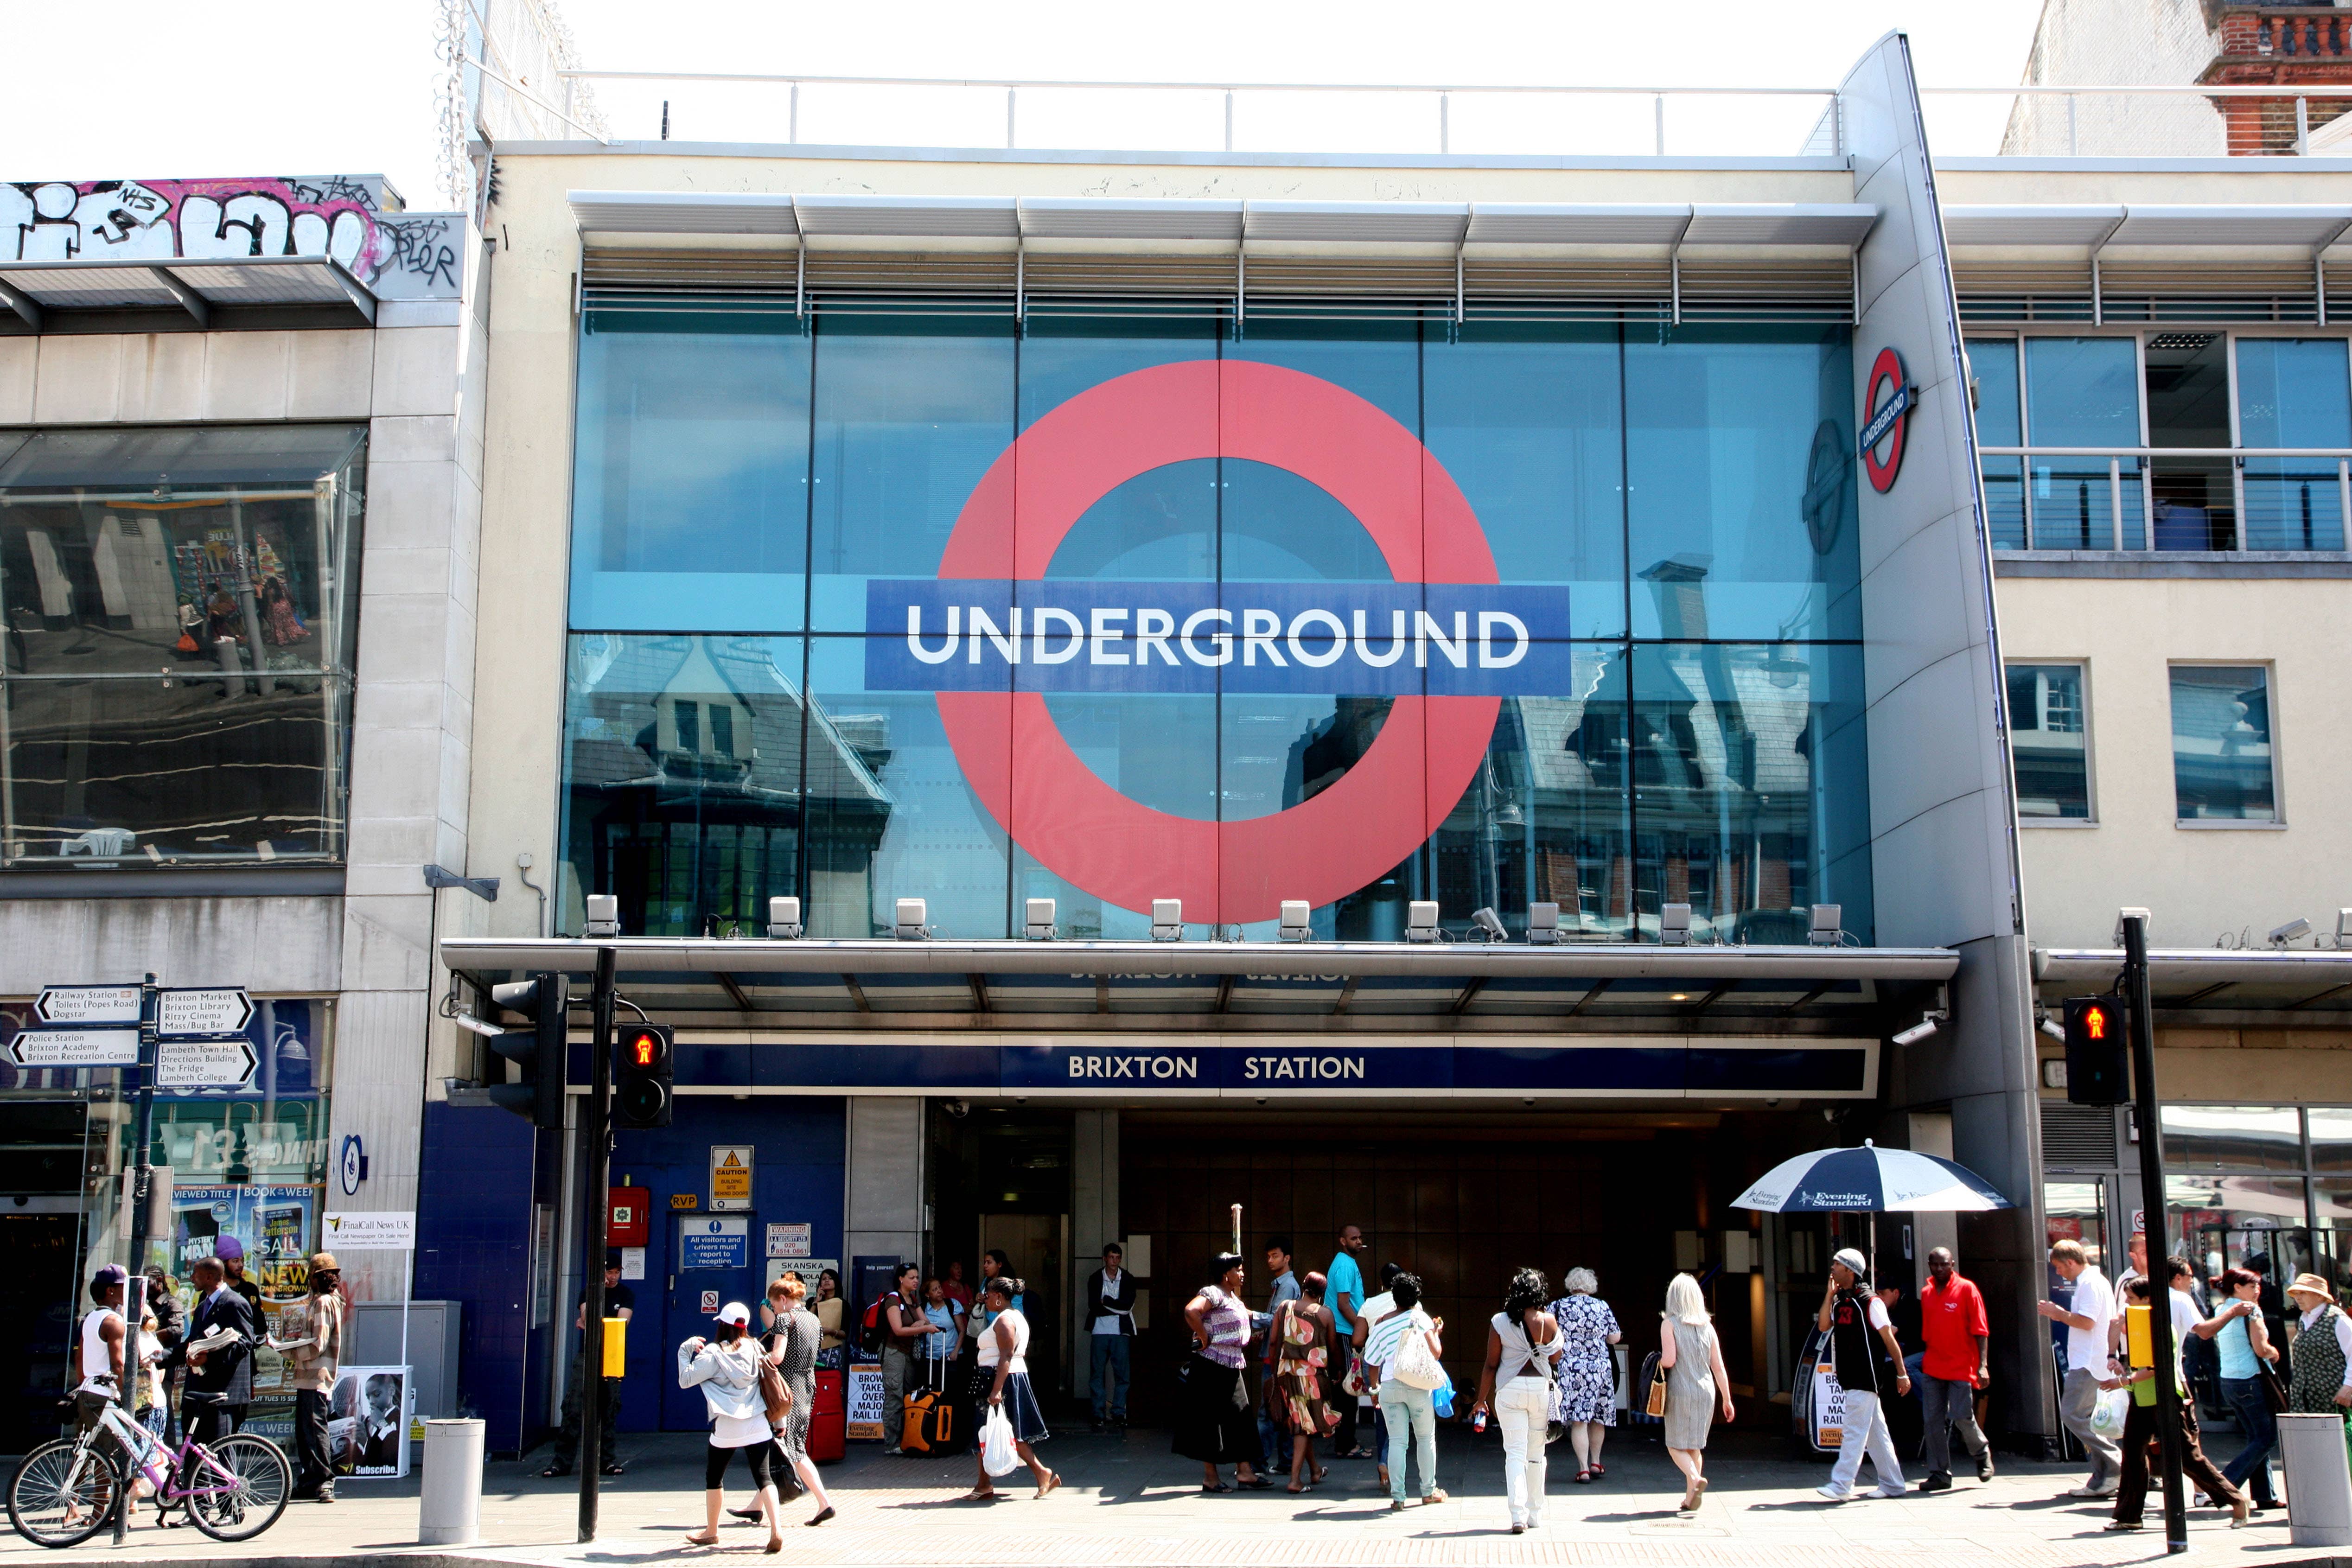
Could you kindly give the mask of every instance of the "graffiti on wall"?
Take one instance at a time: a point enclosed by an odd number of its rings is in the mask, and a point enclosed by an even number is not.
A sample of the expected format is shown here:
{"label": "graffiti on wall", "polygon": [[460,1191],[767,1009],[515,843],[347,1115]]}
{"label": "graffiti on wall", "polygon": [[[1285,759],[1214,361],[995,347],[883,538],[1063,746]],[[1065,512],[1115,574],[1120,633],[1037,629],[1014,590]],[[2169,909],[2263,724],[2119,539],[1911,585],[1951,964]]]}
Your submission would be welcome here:
{"label": "graffiti on wall", "polygon": [[386,190],[380,175],[238,179],[0,183],[0,261],[131,260],[278,256],[330,256],[363,282],[373,282],[390,262],[411,275],[456,267],[456,252],[439,245],[442,235],[405,235],[415,222],[384,213]]}

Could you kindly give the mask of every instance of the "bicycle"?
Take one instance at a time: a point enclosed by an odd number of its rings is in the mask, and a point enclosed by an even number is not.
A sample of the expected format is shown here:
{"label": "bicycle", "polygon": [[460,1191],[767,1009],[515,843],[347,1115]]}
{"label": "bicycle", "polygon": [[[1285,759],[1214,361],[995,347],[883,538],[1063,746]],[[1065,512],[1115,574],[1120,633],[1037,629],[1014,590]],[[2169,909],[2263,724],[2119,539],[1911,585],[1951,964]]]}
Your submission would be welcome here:
{"label": "bicycle", "polygon": [[[209,1446],[186,1437],[175,1452],[134,1423],[119,1405],[109,1405],[91,1431],[38,1446],[21,1461],[9,1486],[6,1501],[9,1522],[22,1537],[46,1547],[63,1549],[82,1543],[113,1521],[117,1509],[135,1505],[131,1485],[159,1459],[169,1460],[170,1470],[152,1493],[160,1525],[176,1504],[197,1529],[221,1542],[248,1541],[277,1522],[292,1493],[292,1470],[281,1450],[255,1434],[232,1434]],[[111,1439],[113,1453],[100,1451],[100,1436]]]}

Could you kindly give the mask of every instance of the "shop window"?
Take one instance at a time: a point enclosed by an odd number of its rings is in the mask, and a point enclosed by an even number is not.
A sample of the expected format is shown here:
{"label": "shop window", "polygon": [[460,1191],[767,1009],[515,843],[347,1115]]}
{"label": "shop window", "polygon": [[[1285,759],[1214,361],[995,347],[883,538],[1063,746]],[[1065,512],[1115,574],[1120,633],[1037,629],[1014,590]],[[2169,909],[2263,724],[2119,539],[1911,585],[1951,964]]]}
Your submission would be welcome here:
{"label": "shop window", "polygon": [[2079,664],[2012,664],[2006,666],[2008,707],[2019,816],[2026,821],[2087,821],[2092,817],[2084,668]]}
{"label": "shop window", "polygon": [[23,439],[0,464],[0,693],[5,710],[0,859],[10,867],[339,861],[343,855],[349,717],[366,432],[346,425],[39,432]]}
{"label": "shop window", "polygon": [[2352,462],[2352,378],[2347,378],[2347,346],[2343,339],[2307,340],[2241,337],[2237,343],[2239,443],[2247,448],[2335,448],[2335,456],[2249,457],[2243,460],[2245,526],[2242,548],[2260,551],[2339,551],[2345,548],[2344,491]]}
{"label": "shop window", "polygon": [[2274,791],[2271,700],[2267,669],[2262,666],[2174,665],[2170,670],[2172,738],[2178,819],[2182,822],[2273,822],[2279,819]]}

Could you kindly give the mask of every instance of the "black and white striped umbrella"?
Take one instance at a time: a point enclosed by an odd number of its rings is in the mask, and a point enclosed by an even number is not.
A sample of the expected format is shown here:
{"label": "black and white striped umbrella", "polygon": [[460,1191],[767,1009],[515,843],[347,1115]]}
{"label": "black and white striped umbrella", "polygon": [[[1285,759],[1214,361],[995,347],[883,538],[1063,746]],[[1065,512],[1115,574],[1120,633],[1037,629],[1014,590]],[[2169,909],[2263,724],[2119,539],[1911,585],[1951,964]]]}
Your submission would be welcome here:
{"label": "black and white striped umbrella", "polygon": [[1774,1213],[1874,1212],[1981,1212],[2015,1206],[1983,1177],[1948,1160],[1911,1151],[1878,1148],[1867,1141],[1861,1147],[1825,1149],[1784,1161],[1732,1202],[1732,1207]]}

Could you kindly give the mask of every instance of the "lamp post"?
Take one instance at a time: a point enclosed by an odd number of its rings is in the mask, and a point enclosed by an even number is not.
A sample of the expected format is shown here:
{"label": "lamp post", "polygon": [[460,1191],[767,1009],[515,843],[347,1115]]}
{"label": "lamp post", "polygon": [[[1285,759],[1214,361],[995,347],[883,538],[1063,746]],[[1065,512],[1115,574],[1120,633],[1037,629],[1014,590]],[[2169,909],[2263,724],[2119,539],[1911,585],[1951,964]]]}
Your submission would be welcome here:
{"label": "lamp post", "polygon": [[2125,953],[2123,979],[2133,1068],[2135,1113],[2138,1121],[2143,1212],[2147,1242],[2151,1351],[2155,1370],[2155,1405],[2162,1458],[2162,1480],[2168,1554],[2188,1552],[2179,1392],[2173,1373],[2177,1357],[2164,1231],[2165,1194],[2159,1100],[2156,1082],[2150,990],[2146,936],[2148,910],[2126,908],[2119,914]]}

